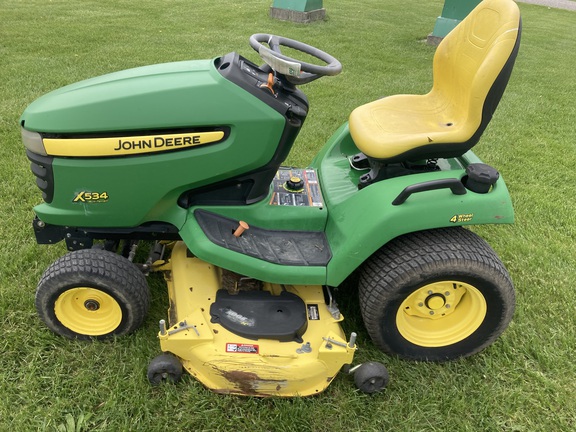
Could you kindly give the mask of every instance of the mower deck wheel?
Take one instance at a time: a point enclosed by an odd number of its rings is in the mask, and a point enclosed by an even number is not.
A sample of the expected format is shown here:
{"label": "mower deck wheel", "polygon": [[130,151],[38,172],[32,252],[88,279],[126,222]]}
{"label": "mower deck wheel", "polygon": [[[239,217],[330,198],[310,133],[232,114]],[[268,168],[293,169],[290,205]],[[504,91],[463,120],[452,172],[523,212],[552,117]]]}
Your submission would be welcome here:
{"label": "mower deck wheel", "polygon": [[164,353],[159,355],[152,360],[148,366],[147,375],[149,382],[153,385],[159,385],[163,382],[176,383],[180,381],[183,373],[183,368],[181,363],[177,357],[172,354]]}
{"label": "mower deck wheel", "polygon": [[389,381],[389,374],[386,367],[382,364],[377,362],[368,362],[360,365],[354,371],[354,381],[357,389],[366,394],[373,394],[382,391],[387,385]]}

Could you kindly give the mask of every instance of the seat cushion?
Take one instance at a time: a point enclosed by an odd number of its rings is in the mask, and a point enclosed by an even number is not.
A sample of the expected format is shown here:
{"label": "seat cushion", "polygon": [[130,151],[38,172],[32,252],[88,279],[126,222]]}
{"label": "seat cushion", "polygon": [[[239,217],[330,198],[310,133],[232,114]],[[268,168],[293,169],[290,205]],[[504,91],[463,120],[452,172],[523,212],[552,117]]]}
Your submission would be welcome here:
{"label": "seat cushion", "polygon": [[[422,154],[439,152],[443,151],[447,144],[465,142],[472,136],[477,129],[480,122],[480,118],[472,122],[467,120],[462,114],[466,110],[459,110],[447,101],[436,96],[433,92],[424,95],[397,95],[384,98],[358,107],[351,114],[349,120],[350,131],[354,141],[359,149],[366,155],[372,158],[393,162],[410,158],[410,154],[413,149],[419,148]],[[428,147],[428,153],[421,147]]]}

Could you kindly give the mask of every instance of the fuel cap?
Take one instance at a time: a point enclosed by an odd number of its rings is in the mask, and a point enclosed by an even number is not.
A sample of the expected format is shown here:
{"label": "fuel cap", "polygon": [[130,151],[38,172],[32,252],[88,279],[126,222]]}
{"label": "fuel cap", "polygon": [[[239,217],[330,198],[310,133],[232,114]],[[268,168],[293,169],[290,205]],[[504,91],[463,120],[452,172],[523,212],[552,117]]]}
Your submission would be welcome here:
{"label": "fuel cap", "polygon": [[285,184],[285,188],[290,191],[297,192],[299,192],[303,190],[304,186],[304,182],[301,178],[296,176],[292,176]]}
{"label": "fuel cap", "polygon": [[467,175],[467,179],[465,183],[466,188],[477,193],[487,193],[499,178],[499,172],[494,168],[486,164],[480,163],[469,164],[466,170]]}

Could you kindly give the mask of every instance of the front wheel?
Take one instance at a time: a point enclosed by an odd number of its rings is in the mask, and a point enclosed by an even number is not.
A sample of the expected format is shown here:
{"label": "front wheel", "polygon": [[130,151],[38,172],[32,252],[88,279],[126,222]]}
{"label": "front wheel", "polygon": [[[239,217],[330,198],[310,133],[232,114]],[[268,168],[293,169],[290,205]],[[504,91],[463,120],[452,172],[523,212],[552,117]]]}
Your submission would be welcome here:
{"label": "front wheel", "polygon": [[362,267],[359,288],[361,310],[366,327],[374,343],[384,351],[406,359],[425,361],[446,361],[475,354],[494,342],[507,327],[513,315],[515,300],[514,288],[507,271],[495,253],[485,241],[470,231],[459,227],[409,233],[395,239],[374,254]]}
{"label": "front wheel", "polygon": [[110,251],[95,249],[86,249],[71,252],[57,260],[46,270],[38,285],[36,293],[36,306],[39,316],[51,330],[60,335],[71,338],[82,339],[96,338],[100,339],[127,334],[139,327],[145,318],[149,304],[149,291],[145,277],[139,269],[127,259]]}

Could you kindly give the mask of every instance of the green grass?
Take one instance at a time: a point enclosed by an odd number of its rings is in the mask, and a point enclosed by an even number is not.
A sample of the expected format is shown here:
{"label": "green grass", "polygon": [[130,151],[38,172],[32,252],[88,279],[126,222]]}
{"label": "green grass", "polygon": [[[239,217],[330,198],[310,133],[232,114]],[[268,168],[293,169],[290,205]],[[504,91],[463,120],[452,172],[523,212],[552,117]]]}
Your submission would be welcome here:
{"label": "green grass", "polygon": [[354,290],[341,288],[336,294],[346,316],[345,329],[359,332],[358,361],[377,360],[389,365],[392,382],[383,394],[371,397],[356,393],[349,377],[339,376],[324,394],[308,399],[256,399],[214,395],[188,376],[177,386],[150,387],[144,374],[149,360],[158,353],[157,320],[165,315],[167,297],[161,279],[152,276],[153,302],[147,321],[134,335],[105,343],[78,343],[55,336],[41,324],[34,309],[34,288],[44,269],[65,251],[63,245],[36,246],[31,228],[32,207],[41,200],[19,138],[18,117],[28,104],[47,91],[91,76],[150,63],[212,57],[235,50],[257,61],[247,42],[250,33],[269,32],[305,41],[328,51],[342,61],[345,71],[338,77],[322,79],[304,87],[311,101],[311,113],[288,162],[304,166],[355,106],[388,94],[425,92],[430,86],[433,49],[423,43],[443,5],[441,1],[392,0],[326,1],[328,20],[304,26],[268,19],[269,1],[246,0],[239,2],[124,0],[0,0],[0,323],[0,430],[111,430],[374,431],[395,430],[418,431],[567,431],[576,428],[576,216],[573,202],[576,179],[576,138],[574,98],[576,91],[576,13],[520,3],[525,30],[516,68],[498,111],[475,152],[485,161],[498,168],[507,181],[518,217],[514,226],[486,226],[473,228],[495,248],[510,271],[517,290],[517,310],[511,326],[493,346],[469,359],[441,365],[404,362],[384,355],[372,346],[361,322]]}

